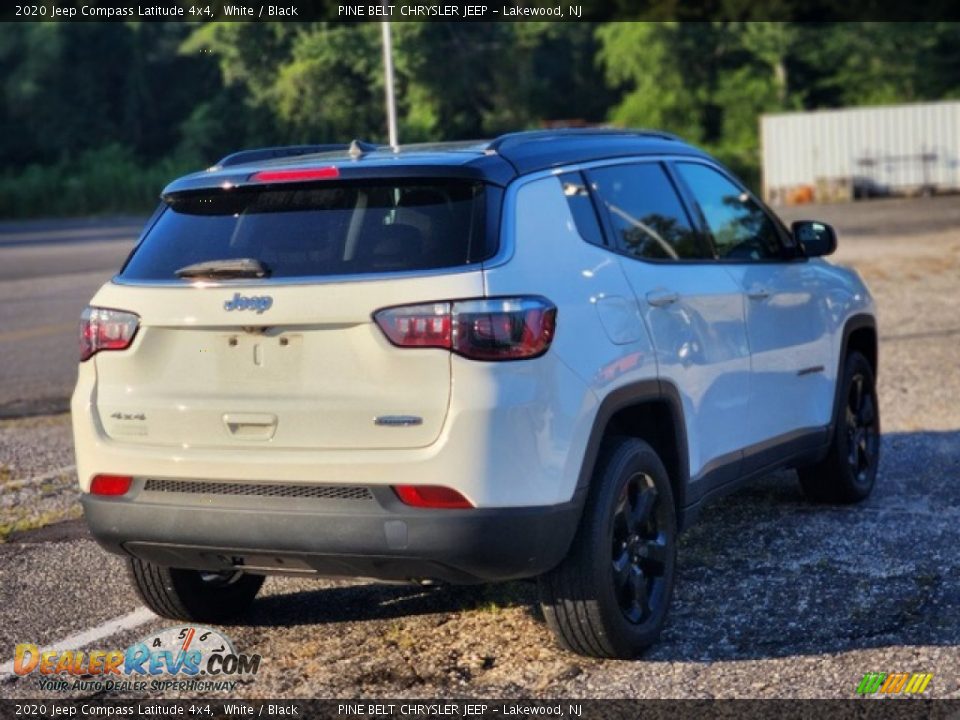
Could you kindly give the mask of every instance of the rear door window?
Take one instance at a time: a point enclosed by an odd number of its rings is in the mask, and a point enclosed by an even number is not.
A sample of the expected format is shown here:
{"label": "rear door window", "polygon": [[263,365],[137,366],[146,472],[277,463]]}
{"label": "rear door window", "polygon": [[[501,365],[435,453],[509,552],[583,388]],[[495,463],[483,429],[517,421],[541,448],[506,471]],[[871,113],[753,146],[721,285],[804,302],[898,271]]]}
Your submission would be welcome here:
{"label": "rear door window", "polygon": [[580,172],[571,172],[560,176],[561,187],[580,236],[589,243],[603,247],[605,243],[603,233],[585,180]]}
{"label": "rear door window", "polygon": [[587,177],[607,216],[616,246],[620,251],[641,259],[674,261],[711,259],[712,255],[710,248],[693,226],[670,179],[661,164],[652,162],[604,167],[588,171]]}
{"label": "rear door window", "polygon": [[129,259],[119,277],[133,281],[175,280],[177,270],[197,263],[249,259],[264,265],[269,278],[288,278],[416,271],[462,266],[484,260],[496,251],[485,230],[485,189],[482,183],[458,181],[396,181],[360,182],[288,187],[219,189],[168,196],[167,207]]}

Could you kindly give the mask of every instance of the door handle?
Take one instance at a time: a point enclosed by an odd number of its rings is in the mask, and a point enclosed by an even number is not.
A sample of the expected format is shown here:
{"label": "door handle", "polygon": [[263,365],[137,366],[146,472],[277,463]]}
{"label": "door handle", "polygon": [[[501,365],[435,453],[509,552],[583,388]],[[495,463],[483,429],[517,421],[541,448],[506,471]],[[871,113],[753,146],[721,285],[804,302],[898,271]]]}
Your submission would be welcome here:
{"label": "door handle", "polygon": [[762,287],[754,287],[747,291],[747,295],[749,299],[759,301],[767,299],[771,294],[769,289]]}
{"label": "door handle", "polygon": [[651,291],[646,294],[646,299],[649,304],[654,307],[663,307],[676,302],[680,298],[677,292],[661,289]]}

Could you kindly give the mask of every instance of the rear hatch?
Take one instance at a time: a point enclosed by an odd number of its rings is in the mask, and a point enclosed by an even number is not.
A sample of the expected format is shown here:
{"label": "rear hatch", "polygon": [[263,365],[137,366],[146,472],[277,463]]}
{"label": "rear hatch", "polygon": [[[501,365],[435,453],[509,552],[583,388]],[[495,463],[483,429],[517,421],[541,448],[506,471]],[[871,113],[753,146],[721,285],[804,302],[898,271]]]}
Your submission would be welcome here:
{"label": "rear hatch", "polygon": [[136,313],[141,321],[129,350],[97,352],[97,407],[105,433],[115,440],[154,445],[213,448],[266,445],[290,449],[412,448],[430,445],[442,431],[450,395],[450,353],[435,349],[398,349],[389,342],[371,316],[384,307],[484,295],[480,262],[495,250],[487,225],[487,194],[482,183],[462,180],[391,179],[200,190],[166,197],[166,206],[114,282],[101,289],[92,305]]}

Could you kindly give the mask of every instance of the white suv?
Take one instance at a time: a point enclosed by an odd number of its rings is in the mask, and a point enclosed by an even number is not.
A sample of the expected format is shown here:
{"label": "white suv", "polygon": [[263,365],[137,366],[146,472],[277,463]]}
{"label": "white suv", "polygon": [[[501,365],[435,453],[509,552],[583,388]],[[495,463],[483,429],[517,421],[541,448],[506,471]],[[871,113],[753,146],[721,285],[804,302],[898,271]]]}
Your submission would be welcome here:
{"label": "white suv", "polygon": [[711,157],[667,134],[625,131],[548,131],[506,135],[490,142],[387,148],[367,145],[299,147],[242,152],[172,183],[121,272],[97,293],[82,320],[82,355],[72,408],[82,502],[92,533],[107,549],[128,556],[133,580],[147,606],[167,617],[217,622],[249,606],[267,573],[365,577],[389,581],[475,583],[538,577],[546,620],[564,647],[594,656],[631,657],[655,641],[664,622],[675,576],[676,536],[706,501],[777,468],[797,467],[805,491],[816,500],[851,502],[867,497],[876,478],[880,421],[875,388],[877,342],[872,299],[856,274],[820,260],[836,247],[834,231],[820,222],[795,223],[792,231]]}

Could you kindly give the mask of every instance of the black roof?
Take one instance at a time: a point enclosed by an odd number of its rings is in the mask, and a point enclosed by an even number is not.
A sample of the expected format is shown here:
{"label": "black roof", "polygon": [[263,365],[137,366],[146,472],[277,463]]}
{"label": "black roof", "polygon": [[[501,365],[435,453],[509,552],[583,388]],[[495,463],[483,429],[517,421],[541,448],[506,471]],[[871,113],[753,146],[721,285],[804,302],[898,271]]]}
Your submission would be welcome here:
{"label": "black roof", "polygon": [[632,155],[669,154],[704,155],[701,151],[687,144],[672,134],[657,131],[608,129],[564,129],[520,132],[503,135],[489,143],[488,147],[511,163],[521,175],[559,166]]}
{"label": "black roof", "polygon": [[670,134],[655,131],[610,129],[563,129],[519,132],[506,134],[492,140],[464,141],[406,145],[395,148],[355,140],[349,144],[306,145],[246,150],[229,155],[208,170],[183,177],[170,184],[163,194],[195,189],[243,185],[248,183],[252,175],[261,170],[293,169],[336,165],[342,178],[382,177],[460,177],[505,185],[516,177],[555,167],[619,157],[667,154],[705,157],[705,153]]}

